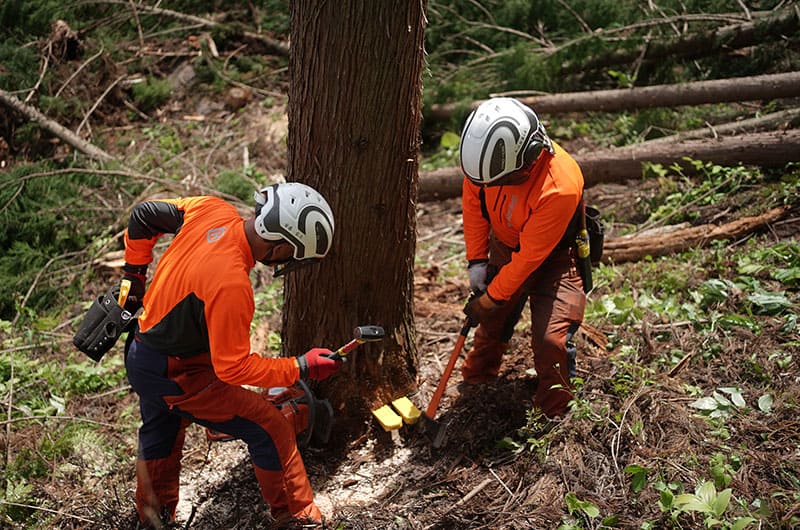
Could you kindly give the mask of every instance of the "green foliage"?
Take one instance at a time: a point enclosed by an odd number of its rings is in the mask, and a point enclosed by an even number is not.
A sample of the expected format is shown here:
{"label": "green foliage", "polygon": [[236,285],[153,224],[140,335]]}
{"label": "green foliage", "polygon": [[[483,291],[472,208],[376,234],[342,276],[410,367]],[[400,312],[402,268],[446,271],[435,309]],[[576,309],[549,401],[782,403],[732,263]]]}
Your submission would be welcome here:
{"label": "green foliage", "polygon": [[0,271],[0,319],[11,320],[23,296],[36,281],[27,301],[27,307],[34,309],[55,309],[68,306],[75,294],[65,287],[66,280],[64,268],[75,255],[86,251],[92,242],[116,222],[116,212],[95,204],[85,196],[85,190],[110,191],[118,187],[118,178],[77,172],[58,173],[52,165],[43,163],[36,166],[19,166],[10,172],[0,173]]}
{"label": "green foliage", "polygon": [[682,494],[674,497],[674,505],[684,512],[696,512],[702,514],[706,528],[716,528],[721,527],[733,530],[742,530],[757,520],[750,517],[737,518],[734,522],[728,522],[722,518],[729,506],[732,496],[732,490],[729,488],[718,492],[713,482],[704,482],[697,487],[694,494]]}
{"label": "green foliage", "polygon": [[36,36],[40,37],[45,35],[49,32],[51,23],[58,19],[70,19],[67,3],[56,0],[40,0],[36,1],[24,0],[5,0],[0,5],[0,35],[7,37],[13,36],[18,37]]}
{"label": "green foliage", "polygon": [[[39,57],[36,49],[32,47],[20,47],[13,40],[9,39],[0,42],[0,65],[4,65],[0,70],[0,88],[9,91],[20,90],[33,87],[36,81],[39,64]],[[0,28],[7,27],[2,21],[0,15]]]}
{"label": "green foliage", "polygon": [[647,476],[654,470],[638,465],[630,465],[625,467],[624,473],[631,476],[631,490],[635,493],[641,492],[647,486]]}
{"label": "green foliage", "polygon": [[456,132],[448,131],[441,136],[439,144],[439,149],[433,154],[425,158],[420,165],[420,170],[432,170],[444,167],[451,167],[459,164],[459,149],[460,137]]}
{"label": "green foliage", "polygon": [[166,80],[161,80],[153,77],[149,77],[144,81],[133,85],[131,89],[135,105],[144,112],[149,112],[157,108],[167,102],[172,92],[171,84]]}
{"label": "green foliage", "polygon": [[[704,397],[692,402],[689,406],[695,408],[703,415],[709,418],[727,418],[742,411],[747,406],[739,388],[731,387],[723,387],[712,393],[711,397]],[[728,397],[725,397],[726,393]]]}
{"label": "green foliage", "polygon": [[652,209],[646,226],[656,222],[664,223],[668,221],[673,224],[684,221],[695,221],[698,217],[700,207],[717,204],[727,199],[729,195],[739,192],[745,186],[752,185],[759,177],[758,173],[744,167],[727,167],[684,157],[685,162],[693,167],[699,176],[691,179],[685,176],[682,168],[676,164],[669,168],[680,177],[676,180],[662,179],[662,193],[651,199]]}

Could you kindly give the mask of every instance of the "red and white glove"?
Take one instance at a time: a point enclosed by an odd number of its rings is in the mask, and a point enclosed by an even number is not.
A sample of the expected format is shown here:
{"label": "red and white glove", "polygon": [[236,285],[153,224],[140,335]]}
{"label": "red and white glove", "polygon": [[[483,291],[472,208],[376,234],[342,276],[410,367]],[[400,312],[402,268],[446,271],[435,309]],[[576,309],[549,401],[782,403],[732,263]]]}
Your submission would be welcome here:
{"label": "red and white glove", "polygon": [[312,348],[312,349],[296,358],[300,371],[300,375],[301,379],[310,379],[320,381],[325,379],[338,371],[343,362],[341,358],[335,359],[331,350],[324,348]]}

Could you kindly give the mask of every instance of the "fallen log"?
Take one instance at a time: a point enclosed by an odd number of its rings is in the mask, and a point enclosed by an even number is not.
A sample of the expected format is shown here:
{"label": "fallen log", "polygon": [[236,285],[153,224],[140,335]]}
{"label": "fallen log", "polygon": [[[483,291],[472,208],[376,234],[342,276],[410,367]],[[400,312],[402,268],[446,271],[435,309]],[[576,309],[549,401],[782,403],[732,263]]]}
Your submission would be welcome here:
{"label": "fallen log", "polygon": [[47,117],[35,108],[22,102],[7,91],[0,89],[0,103],[24,116],[77,150],[82,152],[93,159],[103,162],[111,161],[115,159],[112,155],[92,144],[84,140],[72,131]]}
{"label": "fallen log", "polygon": [[785,9],[755,20],[708,30],[700,31],[662,40],[651,40],[637,48],[627,49],[621,46],[607,53],[587,59],[583,62],[569,62],[561,66],[561,73],[566,74],[624,64],[632,64],[637,61],[645,63],[653,62],[668,57],[672,59],[679,57],[686,59],[693,59],[736,50],[764,42],[783,39],[797,32],[800,22],[800,13],[794,8]]}
{"label": "fallen log", "polygon": [[736,239],[758,230],[787,216],[792,209],[788,206],[782,206],[770,210],[758,216],[744,217],[721,225],[707,224],[684,228],[669,232],[660,231],[656,234],[633,235],[614,238],[607,238],[604,245],[603,263],[618,263],[636,261],[649,256],[654,257],[677,253],[696,247],[704,245],[711,241],[726,239]]}
{"label": "fallen log", "polygon": [[[800,96],[800,71],[784,73],[665,85],[657,85],[624,89],[577,92],[517,98],[522,102],[532,107],[541,115],[569,112],[602,111],[608,112],[646,108],[760,100],[768,100]],[[432,105],[425,115],[426,122],[444,121],[449,120],[454,113],[464,108],[463,104],[451,104]],[[478,100],[468,105],[468,109],[475,109],[483,100]]]}
{"label": "fallen log", "polygon": [[742,120],[714,125],[707,123],[705,127],[658,138],[647,141],[650,146],[660,143],[669,143],[692,139],[719,137],[721,135],[731,136],[768,130],[778,130],[794,128],[800,125],[800,108],[793,108]]}
{"label": "fallen log", "polygon": [[[656,142],[652,145],[647,142],[625,147],[574,155],[583,172],[586,188],[597,184],[613,182],[621,183],[642,177],[642,164],[646,162],[664,165],[679,164],[687,174],[693,170],[684,158],[705,161],[724,166],[733,166],[739,164],[766,167],[783,167],[788,163],[800,160],[800,130],[758,133],[735,137],[678,141],[672,143]],[[419,202],[439,200],[460,196],[463,177],[459,167],[452,167],[419,173]]]}

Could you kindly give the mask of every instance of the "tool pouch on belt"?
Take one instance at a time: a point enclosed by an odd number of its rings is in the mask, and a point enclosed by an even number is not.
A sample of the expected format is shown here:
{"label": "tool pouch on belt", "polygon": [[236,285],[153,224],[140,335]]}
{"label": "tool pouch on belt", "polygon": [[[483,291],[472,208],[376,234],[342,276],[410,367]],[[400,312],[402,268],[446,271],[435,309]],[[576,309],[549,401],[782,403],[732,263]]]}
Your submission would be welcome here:
{"label": "tool pouch on belt", "polygon": [[592,206],[585,205],[585,217],[586,227],[590,244],[590,262],[595,266],[599,264],[603,255],[604,245],[604,228],[602,224],[600,211]]}
{"label": "tool pouch on belt", "polygon": [[111,349],[124,331],[126,331],[134,320],[133,315],[117,303],[117,288],[111,288],[106,294],[95,299],[86,314],[82,323],[73,338],[73,344],[82,352],[95,361],[99,361],[107,351]]}
{"label": "tool pouch on belt", "polygon": [[588,293],[593,288],[592,267],[598,265],[602,257],[604,244],[604,230],[600,218],[600,212],[595,208],[587,205],[582,201],[578,208],[579,224],[575,237],[578,259],[578,268],[582,279],[584,292]]}

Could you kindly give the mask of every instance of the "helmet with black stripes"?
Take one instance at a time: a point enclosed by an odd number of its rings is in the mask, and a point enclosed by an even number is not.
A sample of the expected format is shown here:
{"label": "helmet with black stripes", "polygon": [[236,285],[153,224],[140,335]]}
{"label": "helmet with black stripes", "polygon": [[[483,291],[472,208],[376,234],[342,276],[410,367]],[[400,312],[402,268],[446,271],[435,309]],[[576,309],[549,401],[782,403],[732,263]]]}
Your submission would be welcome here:
{"label": "helmet with black stripes", "polygon": [[536,161],[543,150],[553,153],[552,143],[548,137],[544,127],[533,110],[513,98],[499,97],[490,99],[480,104],[467,118],[460,140],[460,158],[462,170],[468,179],[477,184],[484,185],[500,185],[503,178],[523,168],[528,168]]}
{"label": "helmet with black stripes", "polygon": [[280,183],[265,187],[255,193],[256,209],[255,229],[259,236],[265,240],[273,242],[286,241],[294,247],[293,257],[297,260],[320,258],[324,257],[332,246],[334,230],[334,220],[332,210],[322,195],[309,186],[301,183]]}

